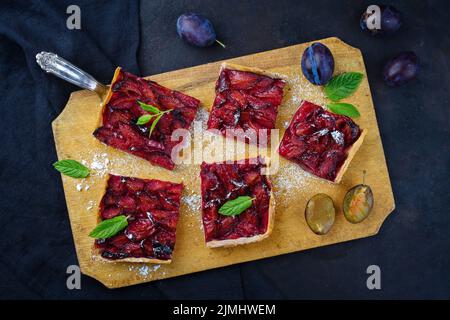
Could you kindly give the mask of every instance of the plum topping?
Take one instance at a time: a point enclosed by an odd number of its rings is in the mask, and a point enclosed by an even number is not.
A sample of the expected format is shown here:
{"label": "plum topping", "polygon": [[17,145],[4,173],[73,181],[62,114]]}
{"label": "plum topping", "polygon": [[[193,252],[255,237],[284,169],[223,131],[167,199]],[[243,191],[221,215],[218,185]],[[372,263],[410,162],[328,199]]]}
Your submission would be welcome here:
{"label": "plum topping", "polygon": [[334,181],[339,170],[346,159],[348,151],[353,144],[359,137],[361,132],[359,126],[348,117],[331,113],[319,106],[309,102],[304,101],[294,115],[292,120],[283,137],[279,147],[279,153],[284,157],[297,163],[305,170],[319,177],[332,181]]}
{"label": "plum topping", "polygon": [[[265,175],[261,175],[261,169],[265,166],[260,159],[254,164],[248,160],[245,164],[235,163],[231,164],[219,163],[208,164],[204,162],[201,166],[202,217],[206,242],[213,240],[235,239],[245,237],[250,237],[256,235],[263,234],[267,231],[269,215],[269,204],[271,188],[270,182]],[[235,216],[226,216],[218,213],[219,208],[226,202],[245,195],[255,197],[252,206],[239,215]]]}
{"label": "plum topping", "polygon": [[[188,129],[194,119],[199,103],[197,99],[191,97],[164,87],[155,82],[144,79],[120,70],[119,74],[112,85],[112,94],[108,103],[104,106],[102,116],[102,126],[95,130],[94,136],[102,142],[113,147],[143,158],[156,165],[172,170],[174,166],[171,156],[172,148],[179,142],[170,140],[172,132],[180,128]],[[144,125],[137,125],[136,122],[139,117],[147,113],[138,105],[137,100],[155,106],[162,111],[173,108],[173,111],[165,114],[158,122],[150,137],[149,134],[152,121]]]}
{"label": "plum topping", "polygon": [[[227,129],[240,129],[244,131],[251,129],[257,134],[260,129],[265,129],[269,130],[274,128],[279,106],[283,98],[283,89],[285,85],[284,81],[280,79],[276,79],[266,76],[250,72],[227,69],[226,68],[221,70],[219,77],[216,83],[216,95],[208,122],[208,129],[219,129],[224,136]],[[246,136],[245,141],[249,140]]]}
{"label": "plum topping", "polygon": [[111,238],[96,240],[95,245],[100,251],[101,256],[107,259],[144,258],[170,260],[175,244],[175,235],[178,218],[181,193],[183,186],[179,184],[157,180],[150,180],[111,175],[108,180],[106,192],[100,203],[100,215],[102,219],[109,219],[120,214],[128,215],[128,227]]}

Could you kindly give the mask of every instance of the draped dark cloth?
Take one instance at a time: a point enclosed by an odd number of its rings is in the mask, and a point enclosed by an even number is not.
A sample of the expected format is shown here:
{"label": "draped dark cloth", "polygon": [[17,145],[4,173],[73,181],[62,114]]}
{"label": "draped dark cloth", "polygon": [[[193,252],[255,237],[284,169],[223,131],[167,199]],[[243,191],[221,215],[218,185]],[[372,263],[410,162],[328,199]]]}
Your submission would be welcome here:
{"label": "draped dark cloth", "polygon": [[53,169],[52,163],[56,161],[56,156],[51,127],[51,122],[65,106],[70,93],[78,88],[42,71],[35,61],[35,55],[41,51],[54,52],[88,72],[104,84],[109,82],[116,66],[122,66],[125,70],[138,74],[137,55],[139,44],[139,1],[75,1],[81,11],[81,29],[70,30],[65,23],[70,14],[66,13],[67,7],[75,2],[68,0],[47,1],[2,1],[0,5],[0,97],[1,117],[0,134],[1,140],[0,161],[0,270],[1,296],[12,298],[55,298],[54,294],[66,286],[66,267],[77,262],[59,173]]}

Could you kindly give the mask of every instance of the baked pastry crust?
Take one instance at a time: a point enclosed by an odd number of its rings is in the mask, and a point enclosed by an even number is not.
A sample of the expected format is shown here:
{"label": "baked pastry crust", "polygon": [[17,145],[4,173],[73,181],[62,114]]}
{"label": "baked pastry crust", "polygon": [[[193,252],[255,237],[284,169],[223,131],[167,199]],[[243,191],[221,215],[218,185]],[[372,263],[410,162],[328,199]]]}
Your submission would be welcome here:
{"label": "baked pastry crust", "polygon": [[170,264],[172,261],[172,259],[168,260],[164,260],[145,258],[128,258],[112,260],[106,259],[102,257],[99,251],[99,250],[94,247],[93,250],[94,250],[92,258],[93,260],[111,263],[120,263],[124,262],[133,263],[142,263],[163,264]]}
{"label": "baked pastry crust", "polygon": [[362,129],[359,137],[353,144],[347,152],[347,157],[346,159],[339,170],[336,175],[336,178],[331,182],[338,184],[340,183],[347,169],[353,158],[361,146],[367,133],[367,129]]}
{"label": "baked pastry crust", "polygon": [[[112,96],[112,87],[110,84],[108,87],[108,90],[102,102],[101,103],[102,111],[100,114],[98,122],[98,126],[102,124],[102,116],[104,107],[107,105],[110,100]],[[120,73],[121,69],[121,67],[117,67],[115,70],[113,77],[111,81],[111,84],[115,83]]]}
{"label": "baked pastry crust", "polygon": [[254,67],[250,67],[232,63],[228,62],[223,62],[220,68],[220,72],[225,69],[232,70],[249,72],[265,76],[272,78],[278,78],[284,81],[286,81],[283,77],[283,76],[279,74]]}

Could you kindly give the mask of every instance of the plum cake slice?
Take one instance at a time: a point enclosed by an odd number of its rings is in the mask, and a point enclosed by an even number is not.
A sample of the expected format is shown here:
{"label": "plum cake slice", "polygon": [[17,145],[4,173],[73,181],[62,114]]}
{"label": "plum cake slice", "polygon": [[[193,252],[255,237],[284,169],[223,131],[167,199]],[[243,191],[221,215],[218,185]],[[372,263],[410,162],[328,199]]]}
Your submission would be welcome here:
{"label": "plum cake slice", "polygon": [[[283,89],[285,85],[285,81],[266,71],[255,68],[251,68],[225,63],[221,67],[220,74],[215,87],[216,95],[208,121],[208,129],[216,129],[220,131],[222,135],[226,135],[228,129],[248,131],[246,130],[253,129],[257,136],[261,129],[266,129],[268,138],[270,137],[270,129],[274,129],[278,110],[283,98]],[[249,142],[249,140],[246,136],[244,141]]]}
{"label": "plum cake slice", "polygon": [[[179,141],[171,141],[171,134],[178,128],[188,129],[193,121],[199,105],[199,100],[177,91],[171,90],[152,81],[141,78],[117,68],[113,78],[109,92],[103,104],[100,127],[95,130],[94,136],[102,142],[110,146],[143,158],[156,165],[172,170],[175,166],[171,158],[171,150]],[[152,124],[156,117],[144,124],[138,124],[138,119],[150,112],[144,110],[137,101],[156,107],[161,111],[172,110],[163,114],[152,131],[151,129]]]}
{"label": "plum cake slice", "polygon": [[[259,157],[258,159],[247,159],[244,163],[238,162],[230,163],[216,163],[208,164],[203,162],[201,166],[202,217],[206,246],[211,247],[233,246],[259,241],[269,236],[272,231],[275,208],[275,202],[272,195],[271,183],[266,175],[262,175],[261,170],[266,166]],[[251,202],[244,211],[237,215],[225,215],[219,212],[223,205],[239,198],[249,198]]]}
{"label": "plum cake slice", "polygon": [[349,117],[332,113],[319,106],[307,101],[303,101],[293,117],[288,127],[285,132],[279,147],[279,153],[285,158],[295,162],[305,170],[320,178],[336,183],[340,182],[344,173],[356,152],[362,144],[366,131],[362,129],[354,122]]}
{"label": "plum cake slice", "polygon": [[162,263],[170,263],[176,240],[176,230],[179,212],[180,199],[183,185],[165,181],[144,179],[114,175],[110,174],[107,183],[106,191],[100,203],[98,218],[99,222],[122,215],[127,217],[128,226],[109,238],[95,240],[94,249],[94,255],[98,256],[107,261],[116,261]]}

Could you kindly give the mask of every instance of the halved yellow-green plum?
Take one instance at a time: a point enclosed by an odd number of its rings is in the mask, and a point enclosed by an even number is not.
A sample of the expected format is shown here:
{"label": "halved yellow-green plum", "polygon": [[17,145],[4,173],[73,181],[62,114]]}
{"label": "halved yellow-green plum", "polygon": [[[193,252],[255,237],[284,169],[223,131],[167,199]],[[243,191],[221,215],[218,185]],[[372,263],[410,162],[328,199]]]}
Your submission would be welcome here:
{"label": "halved yellow-green plum", "polygon": [[308,202],[306,206],[305,213],[305,217],[308,225],[313,232],[319,235],[323,235],[329,232],[334,223],[335,219],[335,209],[333,201],[327,194],[320,193],[313,196]]}
{"label": "halved yellow-green plum", "polygon": [[372,210],[374,203],[374,199],[372,191],[369,185],[361,184],[350,189],[344,197],[343,206],[344,215],[347,220],[352,223],[359,223],[366,219]]}

